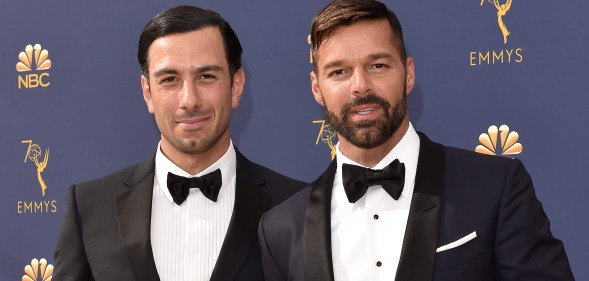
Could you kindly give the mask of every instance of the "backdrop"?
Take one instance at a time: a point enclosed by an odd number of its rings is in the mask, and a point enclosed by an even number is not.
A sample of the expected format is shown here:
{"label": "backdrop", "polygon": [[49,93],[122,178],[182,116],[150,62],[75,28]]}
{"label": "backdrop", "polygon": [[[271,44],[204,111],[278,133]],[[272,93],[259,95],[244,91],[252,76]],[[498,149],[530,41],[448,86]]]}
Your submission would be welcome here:
{"label": "backdrop", "polygon": [[[251,159],[292,177],[309,181],[320,175],[331,160],[331,146],[337,142],[310,90],[309,26],[314,13],[328,2],[324,0],[259,0],[243,1],[215,0],[190,2],[134,0],[118,1],[5,0],[0,11],[0,156],[0,256],[0,280],[21,280],[27,268],[44,271],[54,263],[53,254],[57,233],[66,209],[65,190],[72,184],[96,178],[144,159],[155,150],[159,136],[153,117],[148,114],[140,92],[139,66],[136,59],[138,37],[146,22],[159,11],[180,4],[190,4],[214,9],[227,19],[236,31],[244,47],[244,66],[247,76],[245,93],[239,108],[233,112],[231,128],[234,143]],[[589,194],[586,170],[589,110],[588,57],[589,43],[589,2],[580,0],[558,1],[499,0],[496,6],[493,0],[432,1],[387,0],[389,7],[396,11],[403,25],[408,52],[415,58],[417,86],[409,97],[411,119],[417,130],[425,132],[435,141],[469,150],[522,159],[533,178],[537,193],[552,223],[552,233],[564,241],[574,274],[578,280],[589,280],[588,208],[586,202]]]}

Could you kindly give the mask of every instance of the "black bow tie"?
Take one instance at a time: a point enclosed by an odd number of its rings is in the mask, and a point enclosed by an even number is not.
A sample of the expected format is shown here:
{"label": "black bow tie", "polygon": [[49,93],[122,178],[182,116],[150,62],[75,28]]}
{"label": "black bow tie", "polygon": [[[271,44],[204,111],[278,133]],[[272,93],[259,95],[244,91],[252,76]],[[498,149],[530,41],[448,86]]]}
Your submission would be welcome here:
{"label": "black bow tie", "polygon": [[400,163],[398,159],[396,159],[388,165],[382,170],[375,170],[354,165],[346,164],[342,164],[343,181],[344,189],[350,203],[354,203],[360,199],[366,192],[369,187],[377,185],[381,185],[386,192],[397,201],[403,190],[405,175],[405,167],[403,163]]}
{"label": "black bow tie", "polygon": [[199,188],[204,196],[214,202],[216,202],[218,197],[219,191],[222,185],[222,178],[220,168],[210,173],[199,177],[187,178],[168,172],[167,185],[174,202],[178,205],[182,204],[188,196],[190,188]]}

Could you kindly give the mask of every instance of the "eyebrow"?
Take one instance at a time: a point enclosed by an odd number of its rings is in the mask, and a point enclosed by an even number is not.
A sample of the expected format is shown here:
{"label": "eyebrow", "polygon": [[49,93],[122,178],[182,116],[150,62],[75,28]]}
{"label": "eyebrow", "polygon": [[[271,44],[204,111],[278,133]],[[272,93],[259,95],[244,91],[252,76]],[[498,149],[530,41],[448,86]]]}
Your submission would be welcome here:
{"label": "eyebrow", "polygon": [[368,56],[371,60],[376,60],[384,58],[387,59],[389,58],[393,58],[393,55],[389,53],[375,53],[377,54],[372,54]]}
{"label": "eyebrow", "polygon": [[[368,60],[372,61],[384,58],[386,59],[391,58],[394,56],[389,53],[374,53],[376,54],[372,54],[368,55]],[[336,60],[331,62],[330,62],[323,66],[322,70],[327,70],[327,69],[339,67],[344,64],[344,60]]]}
{"label": "eyebrow", "polygon": [[[193,69],[191,72],[195,74],[204,73],[204,72],[213,71],[221,72],[224,69],[220,66],[216,65],[204,65],[206,66],[201,66]],[[173,68],[163,68],[153,73],[154,77],[157,77],[170,74],[177,75],[179,74],[178,70],[177,70]]]}

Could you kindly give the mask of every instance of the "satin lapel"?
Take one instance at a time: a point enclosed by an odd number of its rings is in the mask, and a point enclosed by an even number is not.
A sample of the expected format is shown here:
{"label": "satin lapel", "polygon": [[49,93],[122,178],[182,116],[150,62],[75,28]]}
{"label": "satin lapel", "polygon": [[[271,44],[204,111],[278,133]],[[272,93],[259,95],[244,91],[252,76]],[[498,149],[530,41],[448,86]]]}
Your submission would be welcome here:
{"label": "satin lapel", "polygon": [[414,191],[402,248],[400,260],[395,280],[428,281],[432,280],[438,236],[439,222],[440,224],[442,190],[444,177],[444,160],[443,147],[439,144],[431,142],[425,135],[419,133],[420,139],[420,149]]}
{"label": "satin lapel", "polygon": [[155,265],[151,244],[150,237],[151,209],[155,164],[154,156],[142,164],[131,174],[126,178],[125,183],[130,189],[116,198],[115,203],[121,239],[128,257],[131,268],[137,280],[148,280],[155,281],[160,279]]}
{"label": "satin lapel", "polygon": [[236,150],[237,159],[236,176],[235,203],[233,212],[229,227],[218,258],[210,280],[213,281],[221,281],[234,280],[245,262],[257,240],[257,230],[260,218],[271,206],[272,200],[266,192],[259,188],[266,181],[252,168],[253,164],[238,151]]}
{"label": "satin lapel", "polygon": [[304,230],[304,272],[305,280],[312,280],[333,281],[334,277],[331,246],[331,197],[334,179],[337,167],[336,160],[334,159],[324,174],[313,183],[306,212],[306,216]]}

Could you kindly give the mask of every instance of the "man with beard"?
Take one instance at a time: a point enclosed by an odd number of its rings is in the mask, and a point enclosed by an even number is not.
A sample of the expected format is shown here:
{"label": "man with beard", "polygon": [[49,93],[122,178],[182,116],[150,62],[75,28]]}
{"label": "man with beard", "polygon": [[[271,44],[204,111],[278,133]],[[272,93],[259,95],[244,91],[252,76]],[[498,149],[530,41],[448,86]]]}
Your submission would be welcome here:
{"label": "man with beard", "polygon": [[219,280],[264,280],[257,234],[259,219],[263,213],[303,187],[303,183],[290,179],[246,159],[234,146],[230,138],[229,123],[231,110],[237,107],[244,88],[245,76],[241,63],[242,47],[230,25],[214,11],[188,6],[180,6],[163,11],[148,22],[140,36],[138,58],[142,70],[141,84],[148,111],[154,115],[162,137],[156,151],[145,162],[131,166],[106,177],[74,186],[70,189],[68,197],[68,211],[57,240],[54,280]]}
{"label": "man with beard", "polygon": [[573,278],[562,243],[551,235],[548,220],[539,201],[535,197],[531,179],[519,160],[487,156],[434,143],[423,134],[415,131],[409,120],[407,109],[407,96],[415,85],[414,59],[406,56],[401,27],[396,16],[384,4],[371,0],[343,0],[330,3],[315,15],[311,28],[314,68],[310,75],[313,93],[338,135],[336,158],[322,175],[308,187],[265,214],[261,221],[258,234],[262,245],[264,269],[267,280],[322,280],[382,280],[415,281],[568,280]]}

